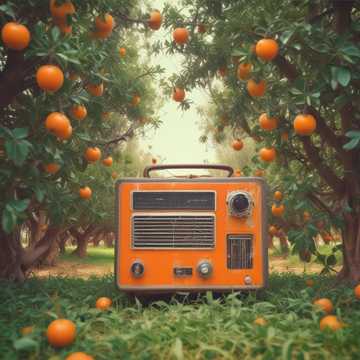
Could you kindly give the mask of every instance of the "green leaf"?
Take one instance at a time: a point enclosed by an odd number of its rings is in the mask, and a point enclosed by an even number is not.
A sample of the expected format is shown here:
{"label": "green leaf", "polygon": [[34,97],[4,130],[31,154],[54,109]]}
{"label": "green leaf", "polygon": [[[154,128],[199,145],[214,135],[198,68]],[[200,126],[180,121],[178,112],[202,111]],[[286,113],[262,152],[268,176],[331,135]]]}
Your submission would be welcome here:
{"label": "green leaf", "polygon": [[31,199],[24,199],[22,200],[13,200],[8,203],[8,205],[12,208],[18,213],[24,212],[27,208],[29,206],[30,200]]}
{"label": "green leaf", "polygon": [[24,141],[13,141],[9,140],[5,142],[5,148],[8,156],[17,166],[21,166],[23,164],[27,157],[29,153],[30,149],[32,145],[28,142],[23,140]]}
{"label": "green leaf", "polygon": [[57,41],[60,37],[61,33],[59,28],[56,26],[54,26],[51,31],[51,36],[54,42],[58,42]]}
{"label": "green leaf", "polygon": [[344,87],[348,85],[351,79],[351,72],[346,68],[341,67],[337,68],[337,81]]}
{"label": "green leaf", "polygon": [[179,360],[183,360],[184,359],[183,348],[183,344],[181,339],[180,338],[176,338],[175,343],[173,347],[173,351],[172,351],[175,358],[175,359]]}
{"label": "green leaf", "polygon": [[35,196],[37,201],[41,203],[44,199],[45,198],[46,190],[37,186],[37,187],[34,188],[34,190]]}
{"label": "green leaf", "polygon": [[10,207],[6,206],[2,214],[2,227],[5,232],[9,234],[10,233],[12,232],[16,224],[17,220],[17,216],[14,210]]}
{"label": "green leaf", "polygon": [[341,50],[344,54],[350,57],[360,57],[360,49],[357,47],[353,45],[350,45],[343,47]]}
{"label": "green leaf", "polygon": [[293,34],[294,34],[295,30],[287,30],[285,31],[284,31],[280,37],[280,41],[285,45],[287,44]]}
{"label": "green leaf", "polygon": [[343,149],[347,150],[351,150],[355,148],[359,145],[360,141],[360,138],[353,138],[353,139],[349,141],[349,142],[344,145],[343,144]]}
{"label": "green leaf", "polygon": [[38,343],[33,339],[29,337],[25,336],[26,337],[23,337],[14,341],[13,345],[15,349],[19,351],[20,350],[24,351],[25,350],[30,350],[37,349],[38,345]]}
{"label": "green leaf", "polygon": [[360,131],[354,130],[350,130],[352,131],[348,131],[345,135],[350,138],[360,138]]}
{"label": "green leaf", "polygon": [[14,137],[19,140],[26,138],[28,135],[29,129],[27,128],[15,128],[12,132]]}

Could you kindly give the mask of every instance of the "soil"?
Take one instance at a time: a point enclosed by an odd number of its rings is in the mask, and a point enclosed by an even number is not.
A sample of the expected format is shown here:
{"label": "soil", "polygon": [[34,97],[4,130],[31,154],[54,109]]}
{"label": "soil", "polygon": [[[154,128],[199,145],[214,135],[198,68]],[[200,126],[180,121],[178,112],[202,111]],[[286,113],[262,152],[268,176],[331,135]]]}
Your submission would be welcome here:
{"label": "soil", "polygon": [[[40,277],[56,276],[73,277],[88,278],[92,276],[100,276],[112,274],[114,270],[113,265],[105,264],[107,265],[99,265],[85,264],[80,262],[78,263],[73,261],[59,260],[54,267],[47,266],[33,271],[33,275]],[[271,257],[269,263],[269,268],[270,272],[290,272],[298,274],[307,273],[318,273],[322,270],[322,266],[315,263],[305,264],[305,268],[302,264],[291,264],[286,258],[278,257]]]}

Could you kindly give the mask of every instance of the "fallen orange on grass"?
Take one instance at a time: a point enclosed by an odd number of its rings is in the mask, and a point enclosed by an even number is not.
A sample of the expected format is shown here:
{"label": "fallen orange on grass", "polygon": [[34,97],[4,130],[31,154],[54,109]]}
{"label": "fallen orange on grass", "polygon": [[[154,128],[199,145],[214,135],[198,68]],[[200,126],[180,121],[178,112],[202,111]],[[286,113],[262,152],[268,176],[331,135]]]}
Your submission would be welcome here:
{"label": "fallen orange on grass", "polygon": [[51,322],[48,327],[46,333],[48,341],[53,347],[60,348],[65,347],[73,343],[75,339],[76,335],[76,326],[71,320],[65,319],[58,319]]}
{"label": "fallen orange on grass", "polygon": [[95,359],[91,356],[83,352],[76,352],[69,355],[64,359],[67,360],[93,360]]}
{"label": "fallen orange on grass", "polygon": [[314,301],[313,304],[320,309],[328,314],[330,314],[333,310],[333,305],[330,299],[326,298],[322,298]]}
{"label": "fallen orange on grass", "polygon": [[322,330],[329,329],[335,331],[336,331],[342,328],[345,325],[334,315],[328,315],[321,319],[320,324],[320,329]]}
{"label": "fallen orange on grass", "polygon": [[254,324],[261,326],[263,326],[267,325],[267,323],[266,319],[263,318],[263,317],[259,317],[254,320]]}
{"label": "fallen orange on grass", "polygon": [[96,304],[96,308],[100,310],[107,310],[112,304],[112,300],[110,298],[106,297],[101,297],[97,299]]}

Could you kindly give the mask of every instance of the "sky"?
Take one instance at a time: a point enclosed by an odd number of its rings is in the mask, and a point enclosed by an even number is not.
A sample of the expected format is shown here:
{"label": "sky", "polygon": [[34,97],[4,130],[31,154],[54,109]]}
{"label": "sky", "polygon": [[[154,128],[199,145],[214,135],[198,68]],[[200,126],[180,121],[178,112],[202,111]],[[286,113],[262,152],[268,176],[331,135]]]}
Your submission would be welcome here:
{"label": "sky", "polygon": [[[189,110],[183,111],[179,108],[178,103],[170,98],[164,102],[163,107],[159,110],[161,125],[156,131],[147,130],[145,139],[143,141],[147,147],[144,151],[149,151],[154,157],[159,159],[163,163],[203,163],[205,162],[214,163],[215,159],[215,154],[211,144],[203,144],[198,141],[202,133],[199,127],[200,117],[196,110],[196,106],[201,105],[205,105],[208,101],[208,97],[205,91],[197,90],[186,93],[186,98],[193,102]],[[175,73],[180,72],[181,66],[182,55],[178,54],[173,56],[165,55],[160,55],[152,58],[151,62],[155,65],[159,65],[166,70],[161,76],[166,78]],[[161,29],[153,32],[152,41],[162,40],[165,38],[171,38],[171,33]],[[161,11],[166,1],[160,0],[151,1],[151,7]]]}

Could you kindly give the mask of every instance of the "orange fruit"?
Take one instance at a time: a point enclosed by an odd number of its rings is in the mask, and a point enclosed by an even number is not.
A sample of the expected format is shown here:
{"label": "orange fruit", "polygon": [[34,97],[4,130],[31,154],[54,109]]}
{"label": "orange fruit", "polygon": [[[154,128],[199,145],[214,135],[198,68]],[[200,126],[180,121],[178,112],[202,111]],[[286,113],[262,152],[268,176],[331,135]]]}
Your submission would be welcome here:
{"label": "orange fruit", "polygon": [[112,31],[115,25],[115,22],[113,18],[110,14],[105,14],[104,16],[100,16],[96,17],[95,22],[95,26],[97,30],[97,32],[102,33],[108,33]]}
{"label": "orange fruit", "polygon": [[184,89],[177,87],[174,88],[172,96],[174,101],[175,100],[177,102],[182,102],[185,98],[185,93]]}
{"label": "orange fruit", "polygon": [[261,317],[259,317],[255,319],[254,322],[255,325],[264,326],[268,325],[267,324],[267,321],[263,318]]}
{"label": "orange fruit", "polygon": [[262,39],[257,42],[255,50],[257,56],[263,60],[267,61],[271,61],[272,60],[277,56],[279,49],[279,47],[276,41],[272,39]]}
{"label": "orange fruit", "polygon": [[358,285],[354,288],[354,293],[356,298],[359,299],[360,299],[360,284]]}
{"label": "orange fruit", "polygon": [[85,156],[86,160],[90,162],[94,162],[98,161],[101,157],[101,150],[97,147],[88,147],[85,152]]}
{"label": "orange fruit", "polygon": [[118,176],[117,172],[114,171],[114,173],[113,171],[111,175],[113,179],[116,179]]}
{"label": "orange fruit", "polygon": [[262,80],[257,83],[255,80],[251,79],[247,81],[247,89],[250,96],[255,97],[260,97],[264,95],[266,90],[266,84],[264,80]]}
{"label": "orange fruit", "polygon": [[28,335],[32,333],[34,329],[34,326],[27,326],[20,329],[20,333],[23,337],[24,336]]}
{"label": "orange fruit", "polygon": [[58,172],[60,168],[60,165],[55,163],[51,163],[44,165],[44,168],[46,172],[50,174],[54,174]]}
{"label": "orange fruit", "polygon": [[238,65],[237,71],[237,75],[238,79],[245,80],[247,79],[252,69],[252,64],[248,63],[242,63]]}
{"label": "orange fruit", "polygon": [[45,126],[47,130],[55,135],[60,138],[62,138],[68,133],[71,126],[69,119],[63,114],[58,112],[53,112],[48,115],[45,121]]}
{"label": "orange fruit", "polygon": [[221,77],[225,77],[227,74],[227,70],[226,66],[222,66],[224,67],[220,67],[218,70],[218,72]]}
{"label": "orange fruit", "polygon": [[71,125],[70,124],[67,128],[62,131],[59,131],[57,135],[57,137],[63,140],[66,140],[70,138],[72,134],[72,132],[73,130]]}
{"label": "orange fruit", "polygon": [[259,120],[260,127],[264,130],[270,131],[276,129],[277,127],[278,122],[277,118],[273,117],[267,117],[269,116],[265,113],[264,113],[260,115]]}
{"label": "orange fruit", "polygon": [[30,43],[31,37],[30,33],[27,27],[21,24],[14,22],[8,22],[2,27],[1,34],[2,40],[5,46],[13,50],[23,50],[28,47],[29,43]]}
{"label": "orange fruit", "polygon": [[187,43],[189,37],[189,33],[187,29],[185,28],[176,28],[173,33],[173,37],[174,41],[178,44],[183,44]]}
{"label": "orange fruit", "polygon": [[316,127],[316,121],[315,117],[309,114],[300,114],[296,116],[293,125],[296,134],[303,136],[308,136],[312,134],[315,131]]}
{"label": "orange fruit", "polygon": [[285,206],[283,204],[279,205],[273,204],[271,210],[273,215],[277,217],[281,217],[283,214],[285,210]]}
{"label": "orange fruit", "polygon": [[79,196],[83,199],[90,199],[92,195],[92,191],[90,187],[86,186],[79,189]]}
{"label": "orange fruit", "polygon": [[75,339],[76,335],[76,325],[71,321],[67,319],[58,319],[51,322],[48,327],[46,333],[48,341],[52,346],[58,348],[65,347],[73,343]]}
{"label": "orange fruit", "polygon": [[241,139],[236,139],[234,140],[233,140],[232,144],[232,148],[236,151],[240,151],[243,147],[244,145]]}
{"label": "orange fruit", "polygon": [[313,287],[315,283],[313,279],[307,279],[305,282],[306,286],[309,287]]}
{"label": "orange fruit", "polygon": [[161,13],[157,10],[155,10],[150,13],[150,18],[148,21],[148,25],[152,30],[156,30],[160,29],[162,21],[162,17]]}
{"label": "orange fruit", "polygon": [[112,302],[113,301],[109,298],[105,297],[101,297],[97,299],[96,304],[96,308],[100,310],[106,310],[111,306]]}
{"label": "orange fruit", "polygon": [[203,24],[198,24],[197,28],[197,32],[201,34],[202,34],[206,32],[206,26]]}
{"label": "orange fruit", "polygon": [[303,216],[304,221],[306,222],[310,220],[311,219],[311,215],[308,211],[304,211]]}
{"label": "orange fruit", "polygon": [[87,115],[87,110],[85,106],[81,105],[75,105],[70,109],[71,113],[74,118],[80,121],[84,119]]}
{"label": "orange fruit", "polygon": [[269,234],[273,236],[277,235],[278,231],[278,229],[273,225],[272,224],[269,228]]}
{"label": "orange fruit", "polygon": [[283,194],[279,191],[275,191],[274,195],[274,199],[278,201],[281,201],[283,197]]}
{"label": "orange fruit", "polygon": [[157,163],[157,159],[153,158],[152,159],[152,164],[156,165],[155,164]]}
{"label": "orange fruit", "polygon": [[58,66],[50,65],[43,65],[37,70],[36,77],[37,83],[40,88],[45,91],[51,92],[55,92],[61,88],[63,84],[64,80],[64,75],[62,71]]}
{"label": "orange fruit", "polygon": [[320,308],[320,309],[328,314],[330,314],[333,310],[333,305],[331,301],[327,298],[322,298],[314,301],[313,303],[316,307]]}
{"label": "orange fruit", "polygon": [[92,95],[97,97],[102,96],[104,90],[104,86],[103,83],[99,83],[101,84],[89,84],[86,86],[86,90]]}
{"label": "orange fruit", "polygon": [[272,162],[276,157],[276,152],[275,148],[271,147],[272,148],[264,148],[260,149],[259,153],[260,159],[266,162]]}
{"label": "orange fruit", "polygon": [[58,5],[59,2],[55,0],[50,0],[50,12],[52,16],[58,20],[66,21],[67,16],[71,15],[75,13],[75,8],[71,1],[67,1],[62,4]]}
{"label": "orange fruit", "polygon": [[108,167],[112,166],[113,162],[113,160],[111,156],[106,157],[108,158],[103,159],[102,163],[104,163],[102,164]]}
{"label": "orange fruit", "polygon": [[133,95],[131,102],[132,107],[133,106],[135,106],[139,105],[139,104],[141,101],[141,97],[138,95]]}
{"label": "orange fruit", "polygon": [[321,319],[320,324],[320,328],[321,330],[325,330],[327,328],[331,330],[336,331],[340,329],[344,326],[342,322],[341,323],[335,315],[328,315]]}
{"label": "orange fruit", "polygon": [[90,38],[99,39],[105,39],[109,37],[112,33],[112,29],[111,31],[101,31],[97,30],[97,31],[92,32],[90,36],[92,37]]}
{"label": "orange fruit", "polygon": [[260,177],[264,176],[264,170],[260,169],[256,169],[258,170],[255,170],[254,175],[256,177]]}
{"label": "orange fruit", "polygon": [[238,177],[240,177],[242,174],[240,169],[236,169],[235,172],[235,174],[234,175]]}
{"label": "orange fruit", "polygon": [[125,57],[126,55],[126,48],[122,47],[119,49],[119,54],[121,58]]}
{"label": "orange fruit", "polygon": [[69,355],[64,359],[67,360],[93,360],[95,359],[91,356],[83,352],[76,352]]}

